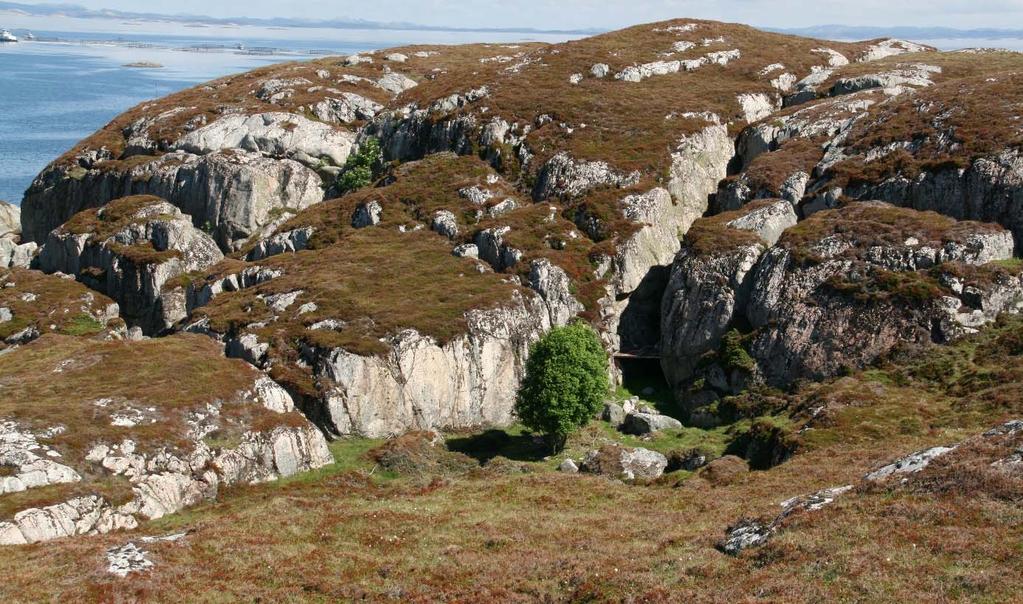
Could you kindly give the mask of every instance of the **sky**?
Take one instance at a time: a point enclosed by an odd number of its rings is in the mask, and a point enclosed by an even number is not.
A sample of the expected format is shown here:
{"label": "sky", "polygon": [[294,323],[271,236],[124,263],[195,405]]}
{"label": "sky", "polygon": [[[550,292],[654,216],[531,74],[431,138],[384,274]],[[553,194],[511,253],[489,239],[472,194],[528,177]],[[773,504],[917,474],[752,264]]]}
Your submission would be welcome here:
{"label": "sky", "polygon": [[[141,5],[137,0],[64,0],[89,8],[143,12],[182,13],[223,17],[297,17],[315,19],[357,18],[379,21],[398,21],[461,27],[528,27],[542,29],[577,29],[588,28],[615,29],[634,24],[679,17],[704,18],[772,27],[799,27],[827,24],[882,26],[922,26],[1023,28],[1023,0],[825,0],[807,1],[785,0],[362,0],[358,2],[330,0],[306,0],[286,2],[279,0],[179,0]],[[20,0],[27,4],[55,3],[59,0],[34,1]]]}

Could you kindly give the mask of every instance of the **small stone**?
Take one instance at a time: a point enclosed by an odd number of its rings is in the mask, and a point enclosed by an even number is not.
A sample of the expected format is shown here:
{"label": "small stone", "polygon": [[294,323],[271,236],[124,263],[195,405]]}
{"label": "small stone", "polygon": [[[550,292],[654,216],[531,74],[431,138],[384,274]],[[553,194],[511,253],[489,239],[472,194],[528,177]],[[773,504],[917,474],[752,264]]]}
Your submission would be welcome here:
{"label": "small stone", "polygon": [[453,249],[452,254],[457,257],[479,258],[479,254],[478,247],[474,244],[464,244],[457,246]]}
{"label": "small stone", "polygon": [[376,200],[372,200],[359,205],[353,214],[351,222],[353,228],[363,228],[380,223],[382,212],[382,207]]}
{"label": "small stone", "polygon": [[576,463],[571,459],[566,459],[560,464],[559,469],[560,471],[566,473],[578,473],[579,469]]}

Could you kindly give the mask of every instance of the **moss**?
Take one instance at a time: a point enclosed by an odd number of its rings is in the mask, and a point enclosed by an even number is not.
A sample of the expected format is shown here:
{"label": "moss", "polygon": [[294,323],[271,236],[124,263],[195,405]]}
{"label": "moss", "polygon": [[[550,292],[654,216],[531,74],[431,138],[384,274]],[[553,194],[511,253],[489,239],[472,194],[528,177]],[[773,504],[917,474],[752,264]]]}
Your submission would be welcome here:
{"label": "moss", "polygon": [[740,369],[749,372],[753,371],[756,367],[756,362],[753,358],[747,351],[744,345],[745,337],[736,329],[732,329],[725,334],[722,339],[722,345],[720,356],[722,362],[727,369]]}
{"label": "moss", "polygon": [[85,314],[80,314],[76,316],[61,329],[61,333],[71,336],[85,336],[98,334],[104,330],[104,325],[89,315]]}
{"label": "moss", "polygon": [[849,297],[861,303],[874,304],[881,302],[899,302],[917,306],[931,302],[945,295],[951,293],[926,271],[889,271],[861,265],[860,270],[866,274],[854,279],[847,274],[835,275],[828,279],[823,286],[828,290]]}

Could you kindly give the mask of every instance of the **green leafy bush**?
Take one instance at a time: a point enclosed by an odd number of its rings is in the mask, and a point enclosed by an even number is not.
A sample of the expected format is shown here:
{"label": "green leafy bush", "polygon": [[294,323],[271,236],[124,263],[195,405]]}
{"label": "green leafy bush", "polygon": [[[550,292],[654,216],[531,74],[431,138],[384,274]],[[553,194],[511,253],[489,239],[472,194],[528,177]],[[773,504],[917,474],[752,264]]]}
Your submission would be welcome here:
{"label": "green leafy bush", "polygon": [[545,435],[555,451],[560,450],[571,433],[584,425],[597,413],[609,389],[607,356],[596,333],[586,324],[579,322],[568,326],[555,328],[532,346],[526,366],[526,374],[518,392],[516,411],[523,424],[529,429]]}
{"label": "green leafy bush", "polygon": [[375,138],[367,138],[362,144],[357,152],[349,156],[338,181],[338,186],[342,194],[357,190],[372,184],[383,167],[383,156],[379,141]]}

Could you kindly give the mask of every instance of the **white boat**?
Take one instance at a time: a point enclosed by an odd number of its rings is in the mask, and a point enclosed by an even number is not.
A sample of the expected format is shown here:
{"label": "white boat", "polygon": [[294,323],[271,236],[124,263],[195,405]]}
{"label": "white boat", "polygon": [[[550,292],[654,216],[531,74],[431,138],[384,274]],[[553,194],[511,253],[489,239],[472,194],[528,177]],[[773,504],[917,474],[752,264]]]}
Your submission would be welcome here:
{"label": "white boat", "polygon": [[0,42],[18,42],[18,38],[13,35],[12,33],[7,30],[0,30]]}
{"label": "white boat", "polygon": [[25,34],[25,39],[29,41],[35,40],[35,35],[30,32],[29,32]]}

